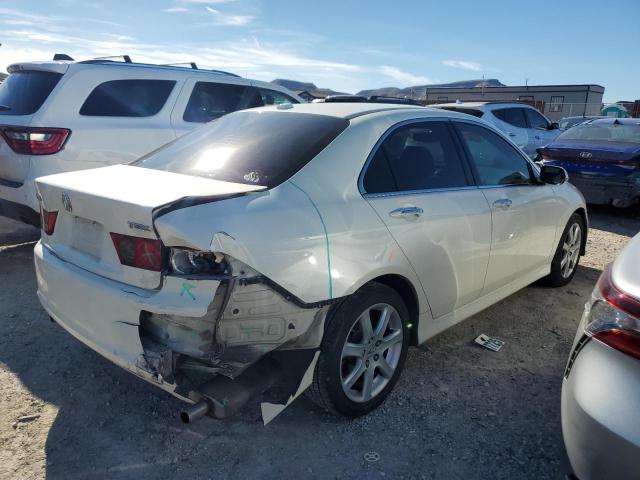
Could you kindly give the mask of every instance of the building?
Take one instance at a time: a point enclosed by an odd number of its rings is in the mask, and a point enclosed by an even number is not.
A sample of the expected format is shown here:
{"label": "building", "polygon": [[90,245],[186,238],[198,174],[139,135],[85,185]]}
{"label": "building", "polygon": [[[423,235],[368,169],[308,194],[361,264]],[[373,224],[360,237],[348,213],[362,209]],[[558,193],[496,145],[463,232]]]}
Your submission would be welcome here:
{"label": "building", "polygon": [[557,121],[564,117],[584,115],[599,115],[602,107],[602,100],[605,88],[599,85],[590,84],[582,85],[561,85],[482,87],[462,88],[440,87],[426,87],[426,97],[421,98],[428,104],[461,101],[526,101],[535,105],[549,118],[553,121]]}

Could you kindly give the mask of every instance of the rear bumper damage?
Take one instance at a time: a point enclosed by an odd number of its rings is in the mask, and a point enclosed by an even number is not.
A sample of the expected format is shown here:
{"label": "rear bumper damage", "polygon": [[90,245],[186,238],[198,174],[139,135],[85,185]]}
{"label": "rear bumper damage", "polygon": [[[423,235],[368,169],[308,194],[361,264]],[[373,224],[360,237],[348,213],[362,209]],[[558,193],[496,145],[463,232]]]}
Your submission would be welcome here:
{"label": "rear bumper damage", "polygon": [[330,307],[329,302],[304,304],[238,260],[230,259],[229,275],[205,278],[164,277],[161,289],[152,291],[133,287],[98,276],[66,262],[39,241],[35,249],[38,295],[43,306],[55,321],[81,341],[119,366],[194,405],[180,414],[185,422],[206,414],[219,418],[225,418],[237,411],[251,399],[262,395],[263,421],[267,423],[290,403],[310,384],[323,335],[325,318]]}
{"label": "rear bumper damage", "polygon": [[570,182],[576,186],[581,192],[585,198],[586,202],[593,204],[611,205],[623,208],[633,205],[640,199],[640,186],[632,178],[624,177],[611,177],[593,176],[570,172]]}

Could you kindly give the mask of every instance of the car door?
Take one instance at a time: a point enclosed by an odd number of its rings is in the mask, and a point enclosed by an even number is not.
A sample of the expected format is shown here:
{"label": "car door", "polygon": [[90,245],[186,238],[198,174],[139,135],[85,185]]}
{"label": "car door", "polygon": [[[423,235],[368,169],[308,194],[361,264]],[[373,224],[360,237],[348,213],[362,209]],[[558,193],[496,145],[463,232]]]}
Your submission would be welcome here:
{"label": "car door", "polygon": [[550,129],[551,124],[543,115],[533,108],[525,108],[524,111],[526,115],[531,133],[532,147],[535,149],[540,148],[545,146],[558,136],[560,130],[556,129]]}
{"label": "car door", "polygon": [[529,145],[531,141],[525,114],[524,109],[517,107],[506,107],[492,110],[492,114],[499,120],[498,125],[500,130],[504,132],[514,143],[529,155],[536,150]]}
{"label": "car door", "polygon": [[497,133],[480,124],[455,120],[454,123],[469,157],[477,182],[491,207],[492,229],[491,253],[484,288],[485,295],[521,277],[543,270],[549,263],[554,247],[557,224],[557,213],[560,209],[560,203],[553,186],[536,182],[534,167],[519,151]]}
{"label": "car door", "polygon": [[262,98],[258,89],[250,85],[248,81],[242,78],[226,78],[222,81],[215,81],[199,78],[191,78],[186,81],[172,113],[171,123],[178,137],[201,125],[228,113],[243,109],[263,106]]}
{"label": "car door", "polygon": [[435,319],[478,298],[482,290],[488,262],[491,237],[491,212],[483,193],[473,184],[471,172],[450,124],[447,120],[421,120],[398,124],[387,133],[371,155],[361,179],[361,188],[365,198],[376,211],[408,258],[421,282]]}

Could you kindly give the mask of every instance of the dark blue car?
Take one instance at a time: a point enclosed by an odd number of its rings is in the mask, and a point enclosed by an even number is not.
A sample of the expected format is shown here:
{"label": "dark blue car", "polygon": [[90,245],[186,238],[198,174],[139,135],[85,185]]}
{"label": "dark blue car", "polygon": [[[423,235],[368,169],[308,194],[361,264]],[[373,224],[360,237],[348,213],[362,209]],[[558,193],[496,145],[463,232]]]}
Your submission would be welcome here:
{"label": "dark blue car", "polygon": [[640,119],[632,118],[621,119],[606,118],[590,121],[569,129],[545,147],[538,149],[542,164],[561,166],[569,173],[569,179],[583,194],[587,203],[598,204],[610,204],[617,207],[628,207],[640,201]]}

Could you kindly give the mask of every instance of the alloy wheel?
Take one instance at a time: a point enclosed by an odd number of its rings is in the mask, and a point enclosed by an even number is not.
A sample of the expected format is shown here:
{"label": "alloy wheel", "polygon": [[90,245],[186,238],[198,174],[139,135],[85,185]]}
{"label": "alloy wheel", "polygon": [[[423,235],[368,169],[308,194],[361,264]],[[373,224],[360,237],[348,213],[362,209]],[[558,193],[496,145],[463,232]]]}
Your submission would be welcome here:
{"label": "alloy wheel", "polygon": [[342,350],[340,366],[342,387],[345,394],[350,400],[360,403],[369,401],[381,392],[393,377],[401,357],[403,341],[403,329],[401,317],[394,307],[385,303],[381,303],[369,307],[357,317],[350,330]]}
{"label": "alloy wheel", "polygon": [[573,273],[578,263],[580,254],[582,239],[580,223],[573,223],[568,230],[563,241],[562,250],[562,257],[560,265],[561,274],[564,279],[569,278]]}

